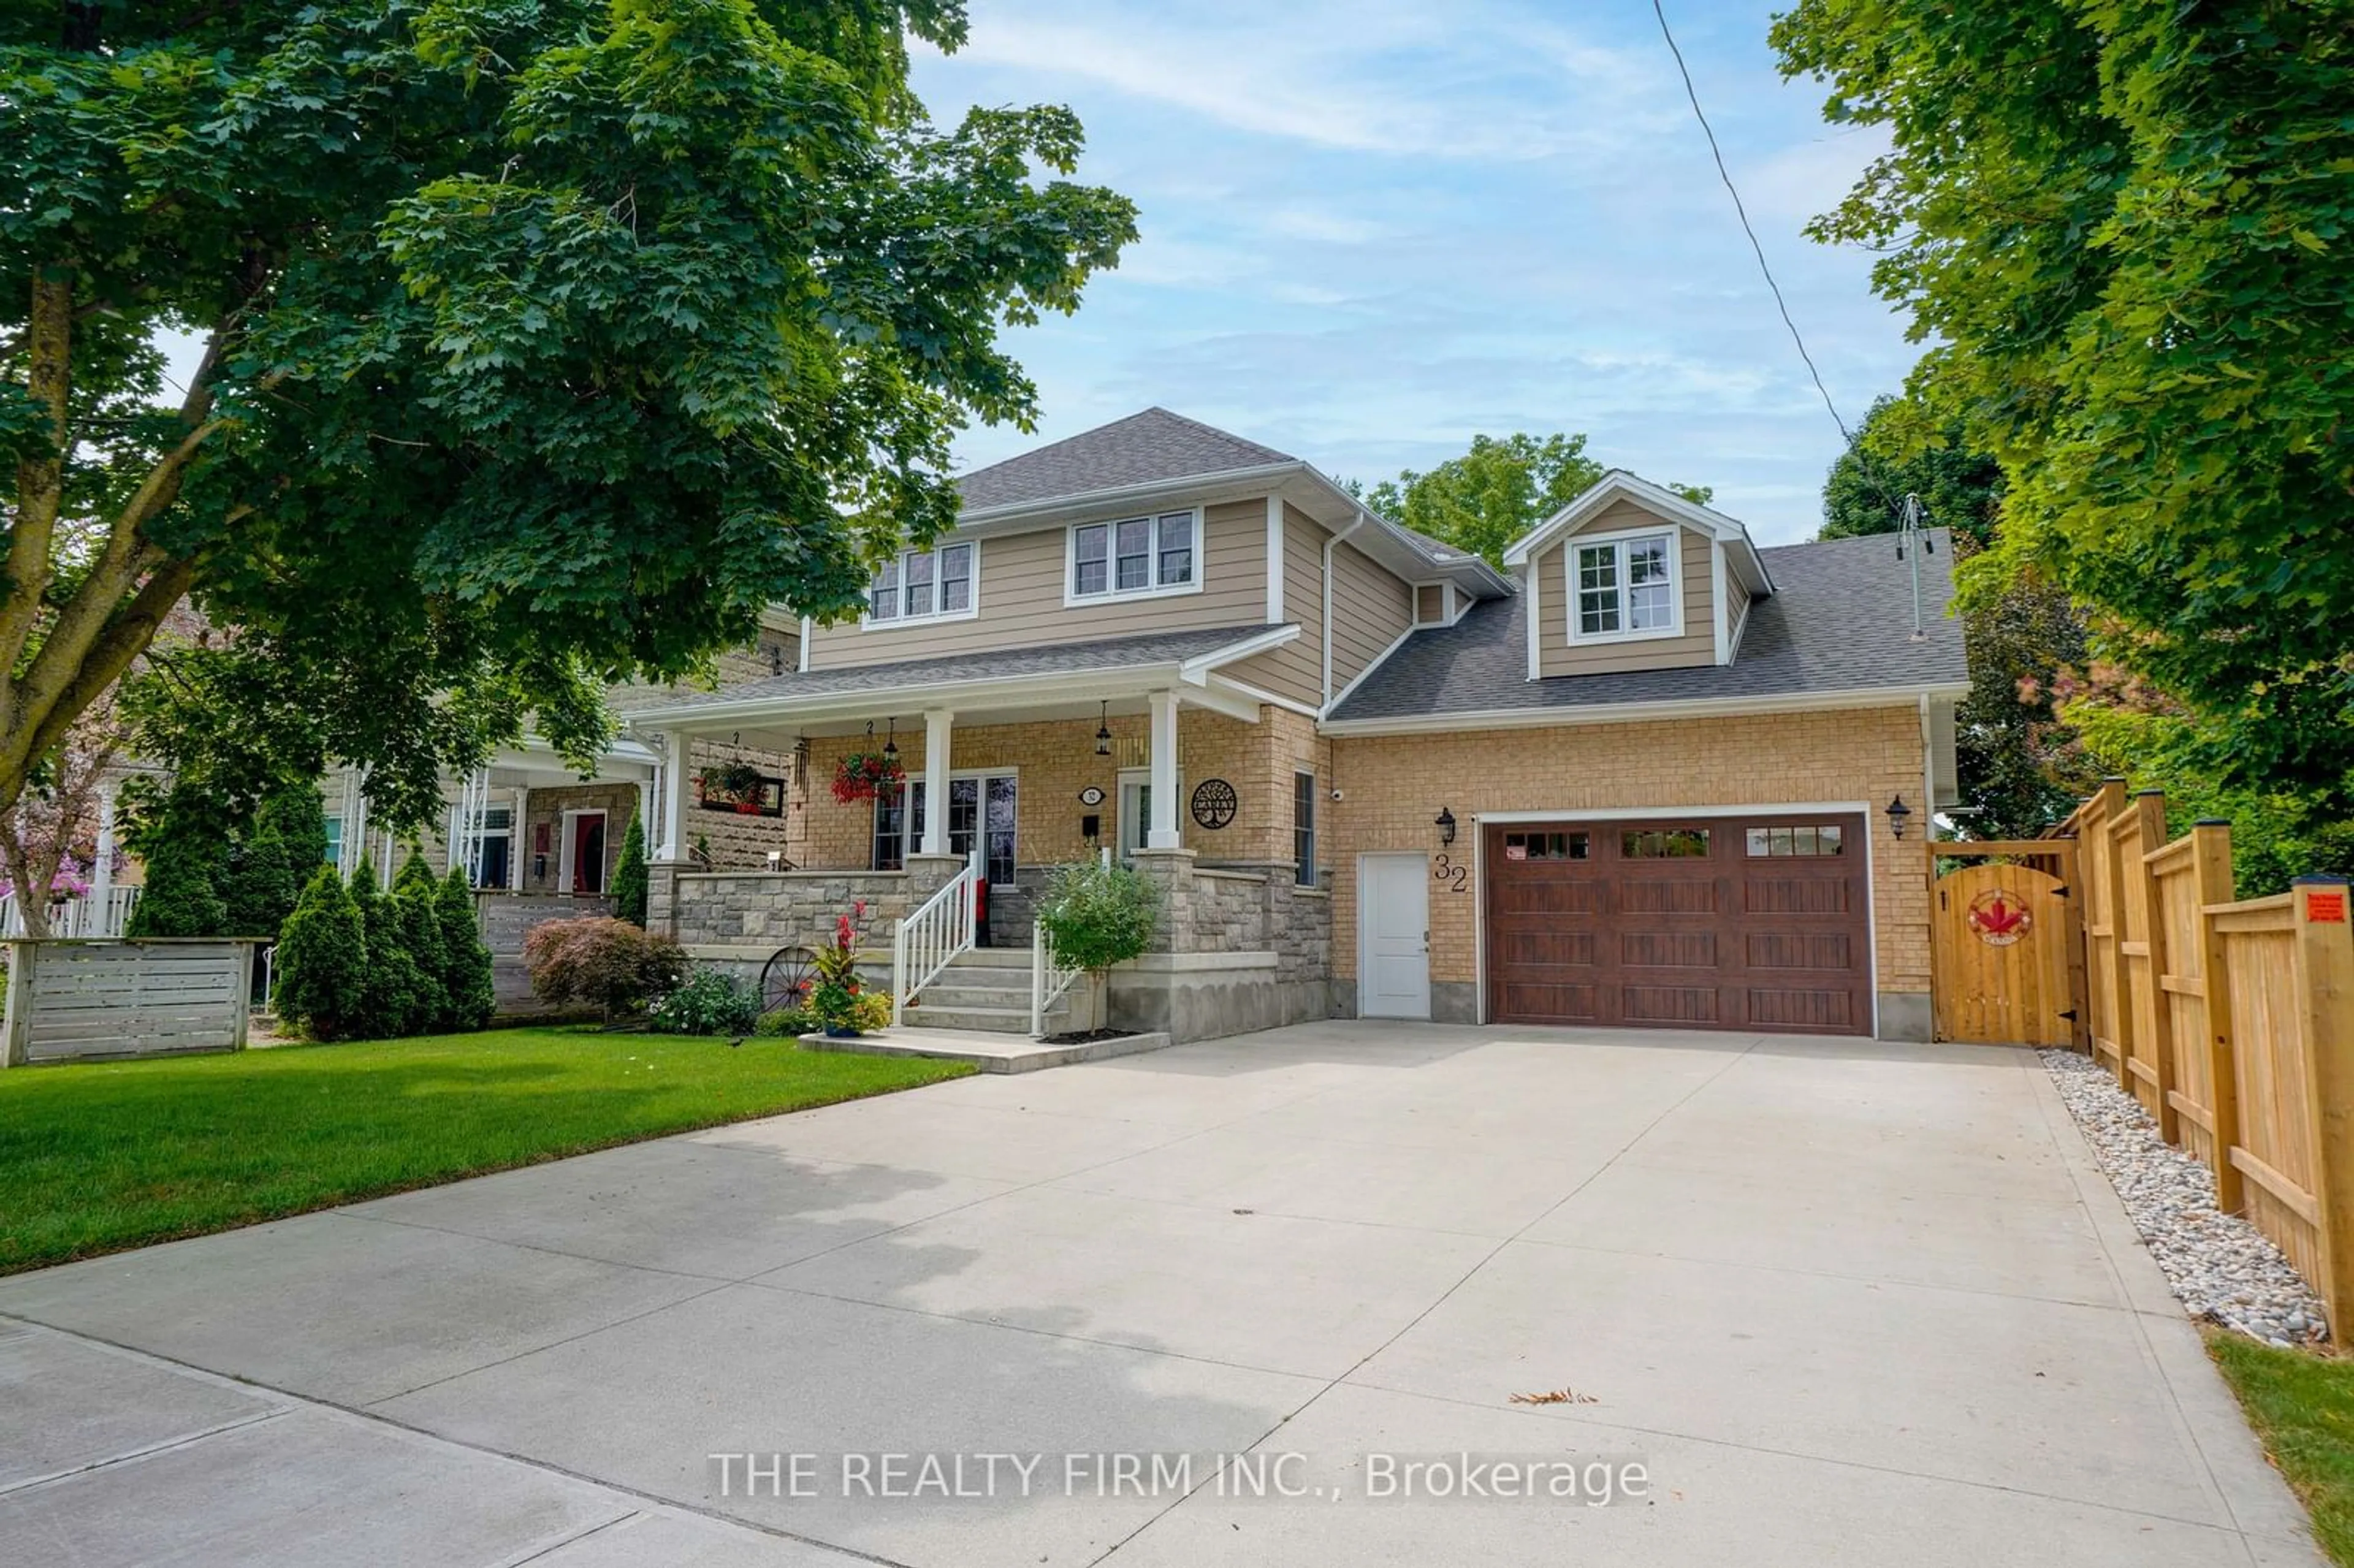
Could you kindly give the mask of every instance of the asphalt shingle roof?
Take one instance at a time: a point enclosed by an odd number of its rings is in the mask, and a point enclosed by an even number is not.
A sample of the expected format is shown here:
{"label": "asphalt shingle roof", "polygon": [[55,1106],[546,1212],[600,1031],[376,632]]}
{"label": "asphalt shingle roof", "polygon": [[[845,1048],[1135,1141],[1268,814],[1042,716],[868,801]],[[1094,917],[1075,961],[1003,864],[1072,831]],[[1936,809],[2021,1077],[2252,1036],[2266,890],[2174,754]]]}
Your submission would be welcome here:
{"label": "asphalt shingle roof", "polygon": [[[1896,539],[1883,535],[1760,549],[1777,592],[1753,604],[1733,664],[1527,680],[1524,595],[1480,603],[1451,628],[1417,632],[1333,713],[1341,721],[1726,698],[1766,697],[1967,681],[1960,623],[1946,614],[1952,596],[1950,543],[1943,530],[1934,532],[1935,553],[1921,560],[1925,638],[1913,639],[1910,566],[1896,559]],[[1547,599],[1562,588],[1550,579],[1538,588]]]}
{"label": "asphalt shingle roof", "polygon": [[1286,454],[1156,407],[977,471],[959,481],[965,508],[974,510],[1048,500],[1137,484],[1205,475],[1296,461]]}
{"label": "asphalt shingle roof", "polygon": [[783,700],[933,686],[1013,677],[1105,672],[1179,662],[1212,652],[1278,629],[1279,623],[1234,626],[1003,650],[785,674],[728,684],[714,691],[680,694],[670,705],[684,707],[770,698]]}

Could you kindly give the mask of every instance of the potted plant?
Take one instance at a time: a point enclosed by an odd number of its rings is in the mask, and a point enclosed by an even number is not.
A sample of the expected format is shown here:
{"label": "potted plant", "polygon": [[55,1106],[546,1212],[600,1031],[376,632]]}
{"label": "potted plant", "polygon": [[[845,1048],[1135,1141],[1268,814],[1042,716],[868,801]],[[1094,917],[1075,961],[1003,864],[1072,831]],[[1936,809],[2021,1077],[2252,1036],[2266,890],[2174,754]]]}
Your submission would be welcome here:
{"label": "potted plant", "polygon": [[[854,905],[852,913],[837,916],[832,940],[817,951],[814,963],[815,977],[808,993],[808,1005],[824,1034],[832,1038],[849,1038],[889,1025],[888,997],[867,991],[855,968],[867,906],[863,901]],[[883,1003],[879,1022],[875,1012],[875,1002]]]}
{"label": "potted plant", "polygon": [[724,763],[708,765],[698,770],[697,782],[704,801],[707,803],[716,800],[732,804],[739,813],[753,814],[758,811],[765,783],[764,777],[753,763],[739,759]]}
{"label": "potted plant", "polygon": [[873,800],[883,787],[897,785],[905,781],[906,772],[896,757],[884,752],[854,752],[840,759],[832,787],[834,799],[843,805]]}

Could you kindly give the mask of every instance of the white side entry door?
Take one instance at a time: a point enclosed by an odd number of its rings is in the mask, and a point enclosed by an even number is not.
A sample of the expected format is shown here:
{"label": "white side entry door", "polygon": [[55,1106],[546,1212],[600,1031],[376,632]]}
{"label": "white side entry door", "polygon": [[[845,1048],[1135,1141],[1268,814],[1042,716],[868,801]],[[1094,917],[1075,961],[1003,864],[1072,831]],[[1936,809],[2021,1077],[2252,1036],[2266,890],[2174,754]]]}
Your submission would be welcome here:
{"label": "white side entry door", "polygon": [[1362,855],[1359,864],[1360,964],[1358,1010],[1361,1016],[1424,1019],[1430,1017],[1427,862],[1421,853],[1382,853]]}

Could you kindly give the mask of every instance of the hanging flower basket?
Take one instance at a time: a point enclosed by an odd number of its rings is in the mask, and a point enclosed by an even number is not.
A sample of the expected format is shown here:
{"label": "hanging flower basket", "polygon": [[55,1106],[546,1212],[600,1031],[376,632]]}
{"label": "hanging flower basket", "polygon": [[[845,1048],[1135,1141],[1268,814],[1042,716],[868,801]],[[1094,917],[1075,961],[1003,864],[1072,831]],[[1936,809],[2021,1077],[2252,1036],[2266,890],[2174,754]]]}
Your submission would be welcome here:
{"label": "hanging flower basket", "polygon": [[742,760],[704,767],[696,775],[701,800],[705,806],[730,806],[740,814],[759,814],[767,781],[755,765]]}
{"label": "hanging flower basket", "polygon": [[896,786],[905,780],[906,771],[896,758],[880,753],[854,752],[843,758],[838,766],[832,788],[836,801],[846,804],[873,800],[883,786]]}

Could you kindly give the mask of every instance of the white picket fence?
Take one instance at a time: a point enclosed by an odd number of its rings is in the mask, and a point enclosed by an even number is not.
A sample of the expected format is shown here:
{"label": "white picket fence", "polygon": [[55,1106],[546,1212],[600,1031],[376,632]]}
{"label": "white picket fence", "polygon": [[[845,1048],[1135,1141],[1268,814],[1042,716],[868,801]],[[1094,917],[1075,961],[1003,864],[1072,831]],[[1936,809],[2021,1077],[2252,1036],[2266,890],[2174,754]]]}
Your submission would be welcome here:
{"label": "white picket fence", "polygon": [[[51,937],[82,938],[122,937],[143,890],[136,885],[110,888],[102,906],[94,895],[71,895],[52,900],[47,911]],[[0,895],[0,938],[22,938],[27,935],[17,896],[12,893]]]}

